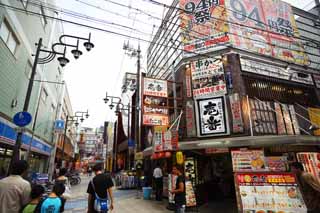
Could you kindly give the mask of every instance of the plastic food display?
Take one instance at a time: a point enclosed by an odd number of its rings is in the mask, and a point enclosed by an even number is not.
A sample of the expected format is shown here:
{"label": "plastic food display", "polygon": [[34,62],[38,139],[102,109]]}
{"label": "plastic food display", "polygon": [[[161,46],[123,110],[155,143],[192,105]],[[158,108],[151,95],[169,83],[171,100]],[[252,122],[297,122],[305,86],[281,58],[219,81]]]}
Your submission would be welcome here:
{"label": "plastic food display", "polygon": [[235,178],[237,190],[237,198],[243,213],[303,213],[307,212],[307,210],[297,183],[297,180],[294,174],[288,173],[235,173]]}
{"label": "plastic food display", "polygon": [[263,150],[232,150],[231,152],[232,158],[233,170],[234,172],[241,171],[266,171],[267,169]]}

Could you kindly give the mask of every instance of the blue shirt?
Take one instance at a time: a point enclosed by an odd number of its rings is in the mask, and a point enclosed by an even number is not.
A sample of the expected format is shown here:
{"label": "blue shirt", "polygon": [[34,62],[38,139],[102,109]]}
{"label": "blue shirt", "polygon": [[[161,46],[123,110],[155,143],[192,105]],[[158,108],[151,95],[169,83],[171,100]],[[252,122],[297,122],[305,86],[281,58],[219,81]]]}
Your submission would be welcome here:
{"label": "blue shirt", "polygon": [[61,198],[57,197],[47,197],[43,202],[41,206],[41,213],[60,213],[60,210],[62,206],[62,203]]}

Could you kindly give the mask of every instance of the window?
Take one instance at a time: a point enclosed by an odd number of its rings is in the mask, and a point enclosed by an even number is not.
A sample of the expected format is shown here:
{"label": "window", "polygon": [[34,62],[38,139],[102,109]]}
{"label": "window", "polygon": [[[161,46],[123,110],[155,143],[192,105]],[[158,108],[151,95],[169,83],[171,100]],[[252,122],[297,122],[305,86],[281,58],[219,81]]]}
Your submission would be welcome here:
{"label": "window", "polygon": [[45,15],[44,10],[42,5],[40,8],[39,15],[40,13],[40,16],[41,22],[44,28],[46,27],[47,21],[45,17]]}
{"label": "window", "polygon": [[1,38],[5,43],[9,49],[14,55],[19,44],[18,40],[12,29],[6,19],[4,19],[0,27],[0,36]]}
{"label": "window", "polygon": [[47,91],[43,88],[42,89],[41,96],[41,100],[45,103],[47,99],[48,95]]}

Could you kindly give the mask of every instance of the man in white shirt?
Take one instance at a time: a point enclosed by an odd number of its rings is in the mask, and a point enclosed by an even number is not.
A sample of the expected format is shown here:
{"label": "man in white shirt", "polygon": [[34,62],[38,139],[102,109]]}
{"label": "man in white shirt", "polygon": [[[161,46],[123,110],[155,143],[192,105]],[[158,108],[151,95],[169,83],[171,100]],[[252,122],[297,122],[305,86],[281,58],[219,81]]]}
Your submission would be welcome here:
{"label": "man in white shirt", "polygon": [[157,165],[153,172],[154,182],[155,180],[156,194],[156,199],[157,201],[161,201],[162,199],[163,183],[163,176],[162,171],[159,164],[157,164]]}
{"label": "man in white shirt", "polygon": [[27,162],[23,160],[19,160],[13,164],[11,174],[7,177],[0,180],[0,213],[19,213],[22,207],[28,203],[30,199],[31,188],[30,183],[22,178],[23,176],[27,174],[27,169],[28,171],[29,166]]}

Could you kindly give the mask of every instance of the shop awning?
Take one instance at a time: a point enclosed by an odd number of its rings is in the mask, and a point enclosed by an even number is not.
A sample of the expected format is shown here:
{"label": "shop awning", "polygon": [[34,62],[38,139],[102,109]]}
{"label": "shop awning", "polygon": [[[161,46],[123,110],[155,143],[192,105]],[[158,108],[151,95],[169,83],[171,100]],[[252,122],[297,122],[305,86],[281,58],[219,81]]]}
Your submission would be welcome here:
{"label": "shop awning", "polygon": [[[228,138],[210,139],[189,141],[185,141],[179,142],[179,146],[180,150],[191,150],[211,148],[222,148],[245,147],[263,147],[277,145],[295,145],[320,146],[320,137],[315,136],[299,135],[281,135],[283,136],[275,135],[269,136],[256,136],[236,137]],[[143,150],[144,156],[148,156],[152,154],[152,147]]]}

